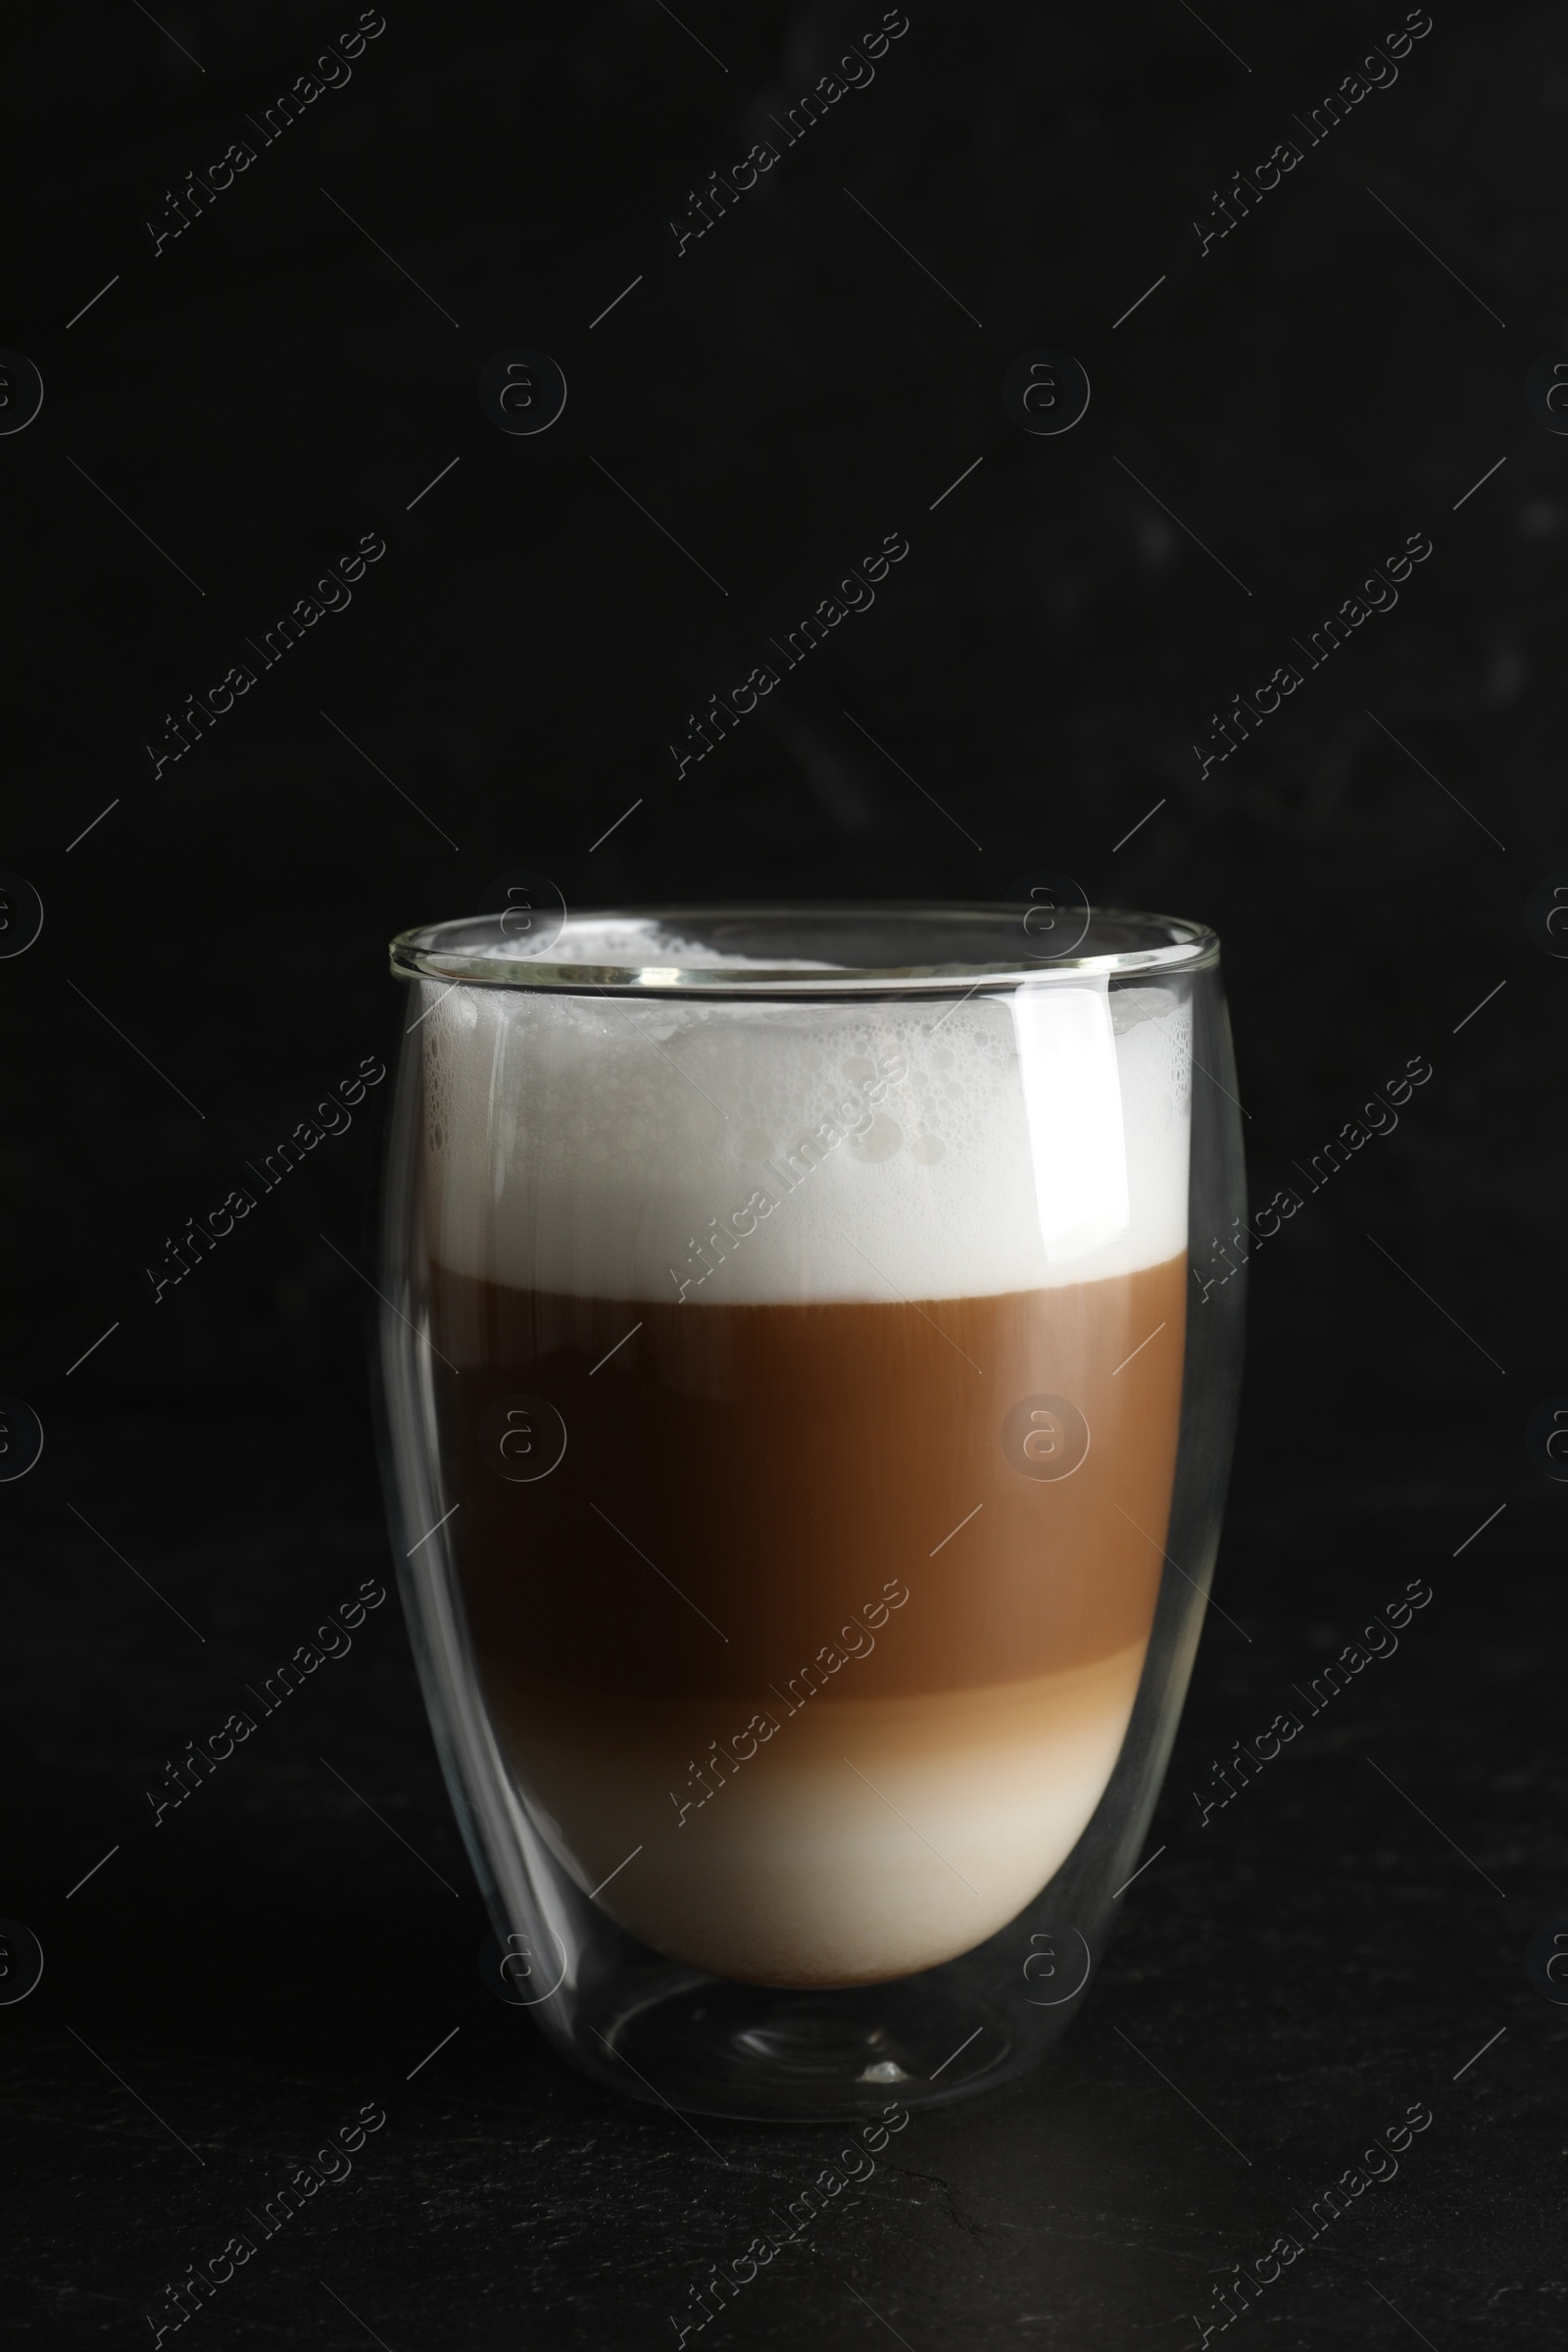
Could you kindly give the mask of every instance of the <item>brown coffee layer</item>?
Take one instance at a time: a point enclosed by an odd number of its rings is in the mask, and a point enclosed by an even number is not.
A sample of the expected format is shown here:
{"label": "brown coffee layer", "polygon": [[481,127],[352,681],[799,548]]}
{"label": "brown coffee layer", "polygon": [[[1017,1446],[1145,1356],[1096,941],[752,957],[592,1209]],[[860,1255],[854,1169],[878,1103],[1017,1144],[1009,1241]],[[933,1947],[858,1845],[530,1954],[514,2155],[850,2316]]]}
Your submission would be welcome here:
{"label": "brown coffee layer", "polygon": [[[463,1593],[481,1666],[514,1697],[530,1687],[593,1706],[607,1692],[725,1702],[710,1719],[721,1741],[770,1690],[786,1696],[812,1675],[811,1706],[984,1689],[1093,1664],[1146,1643],[1162,1564],[1180,1414],[1186,1259],[1122,1277],[994,1297],[917,1302],[721,1305],[613,1300],[510,1289],[431,1268],[431,1337],[458,1372],[435,1369],[443,1456]],[[490,1409],[517,1396],[546,1399],[565,1424],[566,1451],[545,1478],[510,1484],[482,1435]],[[1036,1475],[1073,1460],[1069,1476]]]}

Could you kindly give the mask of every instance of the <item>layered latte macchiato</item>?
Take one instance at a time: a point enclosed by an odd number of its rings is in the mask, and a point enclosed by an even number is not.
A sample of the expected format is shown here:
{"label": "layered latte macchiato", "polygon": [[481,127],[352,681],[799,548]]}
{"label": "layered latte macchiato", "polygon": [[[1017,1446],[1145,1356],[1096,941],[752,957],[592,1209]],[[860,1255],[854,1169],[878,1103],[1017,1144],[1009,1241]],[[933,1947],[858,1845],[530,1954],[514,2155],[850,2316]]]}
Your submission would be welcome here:
{"label": "layered latte macchiato", "polygon": [[1174,989],[1054,976],[1007,997],[858,1004],[640,1001],[424,985],[428,1283],[441,1438],[464,1611],[491,1720],[517,1790],[564,1867],[624,1929],[679,1962],[757,1984],[822,1987],[879,1982],[955,1958],[1004,1927],[1056,1872],[1094,1813],[1118,1756],[1137,1690],[1160,1578],[1178,1436],[1185,1322],[1190,1026]]}

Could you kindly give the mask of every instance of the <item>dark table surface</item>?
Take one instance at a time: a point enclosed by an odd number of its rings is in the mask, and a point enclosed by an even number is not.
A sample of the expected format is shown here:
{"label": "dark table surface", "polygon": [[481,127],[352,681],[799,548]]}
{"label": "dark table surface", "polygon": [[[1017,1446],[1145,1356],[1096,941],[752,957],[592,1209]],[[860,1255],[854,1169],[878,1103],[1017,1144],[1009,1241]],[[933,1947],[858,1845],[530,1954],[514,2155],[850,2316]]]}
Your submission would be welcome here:
{"label": "dark table surface", "polygon": [[[42,1940],[44,1980],[0,2019],[10,2155],[13,2327],[36,2345],[147,2341],[167,2284],[244,2230],[258,2250],[190,2324],[202,2341],[479,2348],[670,2344],[710,2263],[730,2261],[834,2154],[842,2132],[692,2122],[580,2081],[480,1984],[474,1959],[485,1923],[441,1788],[395,1599],[186,1805],[154,1827],[144,1793],[186,1739],[214,1731],[242,1690],[367,1578],[390,1580],[367,1427],[354,1399],[310,1420],[168,1413],[67,1425],[13,1502],[29,1541],[9,1592],[20,1693],[6,1723],[14,1823],[6,1907]],[[708,2340],[839,2346],[1198,2346],[1216,2287],[1292,2232],[1306,2246],[1236,2326],[1282,2346],[1560,2342],[1562,2092],[1568,2018],[1526,1976],[1526,1942],[1563,1901],[1556,1492],[1526,1465],[1502,1480],[1434,1410],[1406,1425],[1365,1422],[1331,1472],[1320,1430],[1287,1443],[1250,1413],[1217,1592],[1235,1624],[1212,1612],[1145,1870],[1085,2015],[1024,2088],[908,2125],[867,2180],[744,2288]],[[1411,1626],[1254,1785],[1200,1828],[1192,1789],[1414,1577],[1434,1592]],[[386,2115],[352,2166],[270,2240],[245,2220],[368,2102]],[[1311,2204],[1414,2106],[1433,2120],[1331,2224]]]}

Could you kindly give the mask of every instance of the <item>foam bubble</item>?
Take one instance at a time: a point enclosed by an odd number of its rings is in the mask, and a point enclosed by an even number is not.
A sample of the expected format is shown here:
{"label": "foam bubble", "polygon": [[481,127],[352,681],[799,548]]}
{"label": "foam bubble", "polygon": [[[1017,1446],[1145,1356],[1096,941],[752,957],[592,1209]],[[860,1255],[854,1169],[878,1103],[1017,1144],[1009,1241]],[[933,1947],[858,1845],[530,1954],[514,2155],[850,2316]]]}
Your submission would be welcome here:
{"label": "foam bubble", "polygon": [[558,938],[504,937],[485,945],[491,959],[551,962],[559,960],[575,965],[641,969],[662,965],[679,970],[706,969],[833,971],[851,968],[821,959],[787,956],[754,956],[691,938],[672,926],[641,917],[588,917],[573,918],[567,952],[558,947]]}
{"label": "foam bubble", "polygon": [[[1191,1047],[1191,1001],[1182,982],[1110,988],[1106,978],[1073,973],[1004,995],[841,1004],[612,998],[420,982],[431,1252],[455,1273],[582,1296],[724,1303],[980,1296],[1122,1274],[1166,1261],[1186,1249]],[[649,931],[605,925],[572,943],[575,957],[649,963]],[[669,940],[671,962],[751,962]]]}

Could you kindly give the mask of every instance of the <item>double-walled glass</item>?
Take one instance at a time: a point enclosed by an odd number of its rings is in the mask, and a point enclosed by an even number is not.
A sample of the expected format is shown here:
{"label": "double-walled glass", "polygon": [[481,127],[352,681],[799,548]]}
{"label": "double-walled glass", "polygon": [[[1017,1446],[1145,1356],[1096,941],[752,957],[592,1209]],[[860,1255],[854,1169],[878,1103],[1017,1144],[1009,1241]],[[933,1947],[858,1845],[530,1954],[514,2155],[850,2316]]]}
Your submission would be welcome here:
{"label": "double-walled glass", "polygon": [[583,915],[521,927],[514,913],[432,926],[394,943],[393,969],[412,986],[385,1193],[382,1345],[389,1499],[406,1607],[452,1798],[494,1921],[496,1984],[589,2074],[627,2092],[724,2116],[847,2116],[946,2103],[1016,2076],[1061,2033],[1091,1986],[1116,1892],[1136,1868],[1189,1675],[1216,1548],[1241,1360],[1241,1281],[1194,1277],[1245,1208],[1232,1062],[1213,934],[1170,917],[1088,912],[1041,937],[1037,908],[888,906]]}

